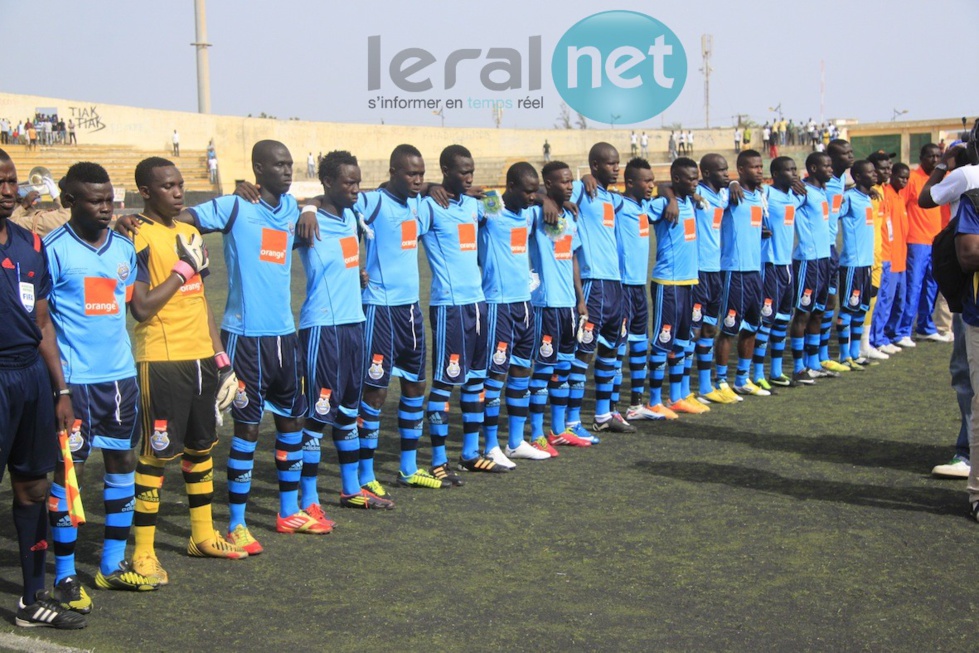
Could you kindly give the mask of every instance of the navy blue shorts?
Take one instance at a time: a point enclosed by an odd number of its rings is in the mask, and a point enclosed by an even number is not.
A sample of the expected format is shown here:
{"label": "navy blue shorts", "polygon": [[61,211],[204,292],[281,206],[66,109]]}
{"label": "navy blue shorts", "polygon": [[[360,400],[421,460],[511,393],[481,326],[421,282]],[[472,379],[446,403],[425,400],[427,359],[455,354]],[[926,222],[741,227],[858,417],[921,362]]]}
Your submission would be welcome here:
{"label": "navy blue shorts", "polygon": [[864,313],[868,310],[872,293],[871,266],[848,267],[842,265],[839,269],[840,310],[853,314]]}
{"label": "navy blue shorts", "polygon": [[638,285],[622,285],[626,314],[626,334],[629,341],[641,341],[648,339],[649,325],[649,304],[645,286]]}
{"label": "navy blue shorts", "polygon": [[574,308],[535,307],[535,361],[547,365],[553,365],[561,361],[571,361],[574,357],[576,346],[577,317]]}
{"label": "navy blue shorts", "polygon": [[12,474],[27,477],[43,476],[54,470],[58,456],[58,447],[51,385],[47,369],[39,355],[33,361],[17,367],[0,367],[0,481],[8,467]]}
{"label": "navy blue shorts", "polygon": [[249,424],[259,424],[265,409],[280,417],[301,418],[307,414],[306,399],[304,392],[305,360],[299,344],[298,336],[294,333],[278,336],[260,336],[254,337],[235,335],[222,330],[221,336],[239,382],[237,391],[232,404],[231,414],[234,421]]}
{"label": "navy blue shorts", "polygon": [[185,448],[194,451],[210,451],[217,441],[215,403],[218,381],[217,367],[212,357],[199,360],[139,362],[137,367],[141,398],[142,445],[140,451],[141,455],[170,460],[182,454]]}
{"label": "navy blue shorts", "polygon": [[69,448],[74,462],[86,462],[94,446],[104,450],[126,451],[134,449],[139,441],[140,391],[135,376],[117,381],[89,384],[70,384],[75,424],[69,435]]}
{"label": "navy blue shorts", "polygon": [[761,323],[762,278],[760,272],[728,271],[724,273],[724,293],[722,304],[724,315],[721,328],[722,332],[730,336],[736,336],[742,329],[753,332],[757,330]]}
{"label": "navy blue shorts", "polygon": [[305,386],[308,419],[323,425],[332,425],[338,409],[351,416],[357,416],[365,374],[365,352],[363,323],[333,326],[318,326],[301,329],[299,333],[300,346],[305,354],[307,375]]}
{"label": "navy blue shorts", "polygon": [[578,349],[585,353],[595,352],[597,342],[610,349],[615,349],[623,340],[623,328],[626,315],[625,306],[621,282],[610,280],[589,280],[583,282],[586,305],[588,312],[588,320],[585,325],[584,336],[578,345]]}
{"label": "navy blue shorts", "polygon": [[807,313],[824,311],[828,295],[829,282],[827,277],[830,265],[828,257],[814,260],[793,260],[794,291],[794,308]]}
{"label": "navy blue shorts", "polygon": [[832,244],[830,250],[830,256],[828,260],[828,295],[836,295],[838,290],[837,279],[838,281],[839,265],[839,255],[835,244]]}
{"label": "navy blue shorts", "polygon": [[763,298],[760,312],[763,324],[771,326],[777,318],[790,319],[794,300],[794,293],[792,269],[790,265],[777,265],[770,263],[765,263],[763,278]]}
{"label": "navy blue shorts", "polygon": [[486,351],[490,353],[489,372],[499,374],[506,374],[511,366],[529,368],[532,363],[536,321],[534,312],[528,302],[516,302],[514,303],[487,303]]}
{"label": "navy blue shorts", "polygon": [[653,311],[653,322],[651,346],[661,352],[680,352],[689,343],[691,334],[692,300],[692,285],[668,285],[651,282],[650,289]]}
{"label": "navy blue shorts", "polygon": [[425,357],[426,350],[423,317],[418,303],[398,306],[364,305],[364,311],[366,316],[365,331],[365,346],[368,360],[365,384],[372,387],[387,388],[392,377],[399,377],[411,382],[424,382],[426,378]]}
{"label": "navy blue shorts", "polygon": [[459,306],[430,306],[430,312],[433,334],[433,350],[432,355],[433,381],[449,385],[460,385],[471,379],[485,377],[487,368],[487,345],[486,336],[487,322],[485,301]]}
{"label": "navy blue shorts", "polygon": [[723,277],[720,271],[700,271],[698,284],[692,287],[692,328],[699,329],[704,324],[717,326],[723,292]]}

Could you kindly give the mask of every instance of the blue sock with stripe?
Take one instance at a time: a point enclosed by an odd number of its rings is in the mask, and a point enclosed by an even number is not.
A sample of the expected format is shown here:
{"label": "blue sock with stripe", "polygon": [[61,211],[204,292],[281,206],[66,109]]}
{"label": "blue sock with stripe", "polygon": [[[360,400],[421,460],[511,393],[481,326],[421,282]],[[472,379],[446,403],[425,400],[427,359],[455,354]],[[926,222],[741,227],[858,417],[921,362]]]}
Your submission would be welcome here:
{"label": "blue sock with stripe", "polygon": [[644,338],[637,340],[630,340],[628,344],[629,350],[630,392],[631,392],[630,405],[634,406],[643,404],[643,398],[647,377],[648,342]]}
{"label": "blue sock with stripe", "polygon": [[280,432],[276,431],[275,454],[279,493],[279,515],[284,518],[299,512],[298,491],[302,468],[302,431],[290,432]]}
{"label": "blue sock with stripe", "polygon": [[728,365],[717,364],[716,367],[717,379],[718,383],[728,383]]}
{"label": "blue sock with stripe", "polygon": [[764,366],[771,331],[771,327],[763,324],[756,333],[755,342],[752,359],[752,380],[757,380],[765,377]]}
{"label": "blue sock with stripe", "polygon": [[506,380],[506,402],[508,417],[508,448],[515,449],[523,440],[524,432],[529,413],[530,397],[529,389],[530,377],[516,377],[511,374]]}
{"label": "blue sock with stripe", "polygon": [[860,353],[861,341],[864,329],[865,313],[859,313],[852,316],[851,323],[850,357],[855,360],[860,358]]}
{"label": "blue sock with stripe", "polygon": [[544,435],[543,423],[544,419],[544,413],[548,398],[548,384],[554,370],[554,366],[539,364],[535,364],[534,370],[529,382],[530,395],[529,400],[531,431],[531,441]]}
{"label": "blue sock with stripe", "polygon": [[484,431],[484,451],[487,452],[499,445],[498,436],[499,417],[501,409],[501,397],[504,386],[504,381],[488,376],[485,381],[483,433]]}
{"label": "blue sock with stripe", "polygon": [[610,400],[610,409],[613,413],[617,410],[617,406],[620,399],[620,392],[623,379],[623,361],[625,356],[628,343],[624,342],[618,347],[615,362],[615,374],[613,380],[612,390]]}
{"label": "blue sock with stripe", "polygon": [[669,361],[669,390],[670,402],[673,403],[683,399],[682,390],[682,381],[685,355],[682,350],[678,352],[675,351]]}
{"label": "blue sock with stripe", "polygon": [[794,373],[800,373],[806,368],[805,351],[805,338],[793,337],[791,339],[791,345],[793,360],[793,369]]}
{"label": "blue sock with stripe", "polygon": [[400,472],[407,476],[414,474],[417,470],[416,449],[422,434],[422,424],[424,416],[423,406],[425,401],[424,397],[406,397],[402,395],[399,402],[398,427],[400,438]]}
{"label": "blue sock with stripe", "polygon": [[777,378],[783,376],[783,361],[788,325],[788,318],[777,316],[775,321],[772,327],[769,344],[771,355],[771,378]]}
{"label": "blue sock with stripe", "polygon": [[321,433],[304,428],[302,438],[302,468],[300,480],[300,507],[304,509],[314,504],[319,504],[318,487],[318,470],[321,459]]}
{"label": "blue sock with stripe", "polygon": [[360,492],[360,487],[358,470],[360,443],[353,423],[342,425],[334,424],[332,431],[332,437],[334,445],[337,451],[341,483],[341,492],[346,495],[352,495]]}
{"label": "blue sock with stripe", "polygon": [[567,424],[577,424],[581,422],[580,413],[585,391],[585,387],[588,364],[575,358],[571,362],[571,368],[569,376],[570,389],[569,394]]}
{"label": "blue sock with stripe", "polygon": [[829,346],[833,324],[833,316],[832,312],[828,311],[822,315],[821,327],[819,337],[819,355],[820,361],[830,360],[829,350]]}
{"label": "blue sock with stripe", "polygon": [[548,393],[551,406],[551,429],[553,433],[559,434],[565,431],[567,427],[567,409],[570,392],[569,378],[571,367],[570,361],[561,361],[554,367],[554,371],[549,381],[548,388]]}
{"label": "blue sock with stripe", "polygon": [[655,406],[663,403],[662,398],[662,388],[665,376],[665,370],[667,359],[666,353],[653,350],[649,357],[649,376],[650,396],[649,405]]}
{"label": "blue sock with stripe", "polygon": [[449,431],[448,415],[449,409],[449,402],[452,391],[451,387],[438,387],[434,386],[430,390],[426,412],[432,449],[432,466],[438,466],[447,463],[445,445]]}
{"label": "blue sock with stripe", "polygon": [[232,438],[227,466],[227,478],[229,509],[229,531],[233,531],[238,525],[246,525],[245,518],[245,513],[251,486],[254,461],[254,454],[258,442],[251,442],[236,436]]}
{"label": "blue sock with stripe", "polygon": [[747,384],[752,359],[748,358],[740,358],[739,356],[736,371],[735,386],[743,386]]}
{"label": "blue sock with stripe", "polygon": [[839,360],[843,361],[850,357],[850,351],[851,327],[852,315],[846,312],[841,311],[838,317],[836,326],[837,336],[839,347]]}
{"label": "blue sock with stripe", "polygon": [[359,453],[358,474],[361,486],[376,480],[374,469],[374,453],[377,448],[379,435],[380,415],[380,410],[372,407],[361,401],[359,412],[358,431],[360,449]]}
{"label": "blue sock with stripe", "polygon": [[463,426],[462,449],[462,457],[468,461],[479,456],[479,436],[484,424],[484,403],[483,399],[484,385],[483,378],[468,380],[462,387],[460,403],[461,407]]}
{"label": "blue sock with stripe", "polygon": [[68,576],[76,575],[75,560],[75,548],[77,537],[77,527],[71,525],[65,487],[52,481],[50,491],[51,505],[48,512],[49,522],[51,526],[54,553],[55,557],[55,584]]}
{"label": "blue sock with stripe", "polygon": [[701,337],[697,341],[695,348],[695,354],[697,363],[699,394],[706,395],[714,390],[711,377],[713,365],[713,339]]}
{"label": "blue sock with stripe", "polygon": [[611,418],[611,397],[615,374],[616,359],[612,357],[597,356],[595,360],[594,376],[595,388],[595,422],[604,422]]}
{"label": "blue sock with stripe", "polygon": [[694,356],[695,344],[691,341],[685,345],[684,354],[684,364],[683,377],[681,383],[681,393],[684,398],[691,394],[691,389],[690,379],[694,361]]}
{"label": "blue sock with stripe", "polygon": [[118,474],[105,473],[103,495],[105,514],[104,539],[100,565],[100,569],[103,575],[108,575],[117,570],[124,559],[127,542],[133,522],[135,499],[135,472]]}
{"label": "blue sock with stripe", "polygon": [[805,349],[807,361],[807,367],[812,370],[821,370],[821,361],[819,353],[821,334],[811,334],[807,333],[804,338],[805,342]]}

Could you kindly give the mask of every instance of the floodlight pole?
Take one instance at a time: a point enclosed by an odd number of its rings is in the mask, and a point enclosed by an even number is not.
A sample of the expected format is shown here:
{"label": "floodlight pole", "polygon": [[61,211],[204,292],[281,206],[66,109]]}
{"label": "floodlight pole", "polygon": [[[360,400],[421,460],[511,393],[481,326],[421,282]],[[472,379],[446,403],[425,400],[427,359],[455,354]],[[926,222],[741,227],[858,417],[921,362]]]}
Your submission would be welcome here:
{"label": "floodlight pole", "polygon": [[197,75],[198,87],[198,113],[207,114],[211,113],[210,94],[209,67],[207,48],[211,47],[211,43],[207,43],[206,28],[206,15],[205,0],[195,0],[195,42],[191,44],[196,50]]}

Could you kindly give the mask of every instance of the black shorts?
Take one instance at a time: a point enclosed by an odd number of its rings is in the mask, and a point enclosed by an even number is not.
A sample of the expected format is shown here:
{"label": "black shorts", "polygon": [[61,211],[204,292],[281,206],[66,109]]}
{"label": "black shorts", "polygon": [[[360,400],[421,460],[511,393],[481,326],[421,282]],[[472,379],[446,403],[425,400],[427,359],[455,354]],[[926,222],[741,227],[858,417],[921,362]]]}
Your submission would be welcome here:
{"label": "black shorts", "polygon": [[426,378],[424,321],[418,303],[398,306],[365,305],[365,343],[367,358],[366,385],[379,388],[388,388],[391,377],[399,377],[408,381],[424,383]]}
{"label": "black shorts", "polygon": [[473,378],[485,378],[487,369],[486,314],[486,305],[484,301],[460,306],[450,305],[429,307],[433,334],[432,357],[433,379],[438,382],[450,385],[460,385]]}
{"label": "black shorts", "polygon": [[356,417],[364,381],[365,361],[364,331],[363,323],[333,326],[319,326],[301,329],[299,335],[302,348],[305,353],[307,375],[306,388],[309,419],[324,425],[333,425],[338,410],[342,410],[351,417]]}
{"label": "black shorts", "polygon": [[89,384],[70,384],[75,424],[68,439],[73,462],[86,462],[94,446],[103,450],[126,451],[134,449],[139,441],[140,391],[135,377],[115,381]]}
{"label": "black shorts", "polygon": [[490,354],[489,371],[498,374],[506,374],[510,367],[531,367],[533,354],[536,321],[534,312],[528,301],[513,303],[487,303],[487,344],[486,351]]}
{"label": "black shorts", "polygon": [[794,298],[794,293],[792,269],[790,265],[777,265],[766,262],[763,273],[763,290],[761,312],[762,323],[769,327],[778,318],[785,320],[790,320]]}
{"label": "black shorts", "polygon": [[716,326],[718,321],[723,293],[723,277],[720,271],[699,271],[698,282],[692,289],[692,328],[699,329],[704,324]]}
{"label": "black shorts", "polygon": [[612,280],[588,280],[583,282],[586,305],[588,312],[588,320],[585,326],[582,340],[578,345],[578,349],[585,353],[595,352],[597,342],[610,349],[615,349],[623,339],[623,328],[625,316],[625,308],[621,282]]}
{"label": "black shorts", "polygon": [[52,390],[47,369],[38,355],[33,361],[17,367],[0,367],[0,481],[8,467],[12,474],[27,477],[43,476],[54,470],[58,457],[58,449]]}
{"label": "black shorts", "polygon": [[276,415],[289,418],[303,418],[306,413],[306,398],[304,392],[305,360],[299,346],[298,336],[294,333],[277,336],[242,336],[222,330],[221,337],[238,379],[238,389],[233,400],[231,414],[235,422],[258,425],[265,409]]}
{"label": "black shorts", "polygon": [[726,271],[724,275],[724,297],[722,303],[724,315],[721,328],[722,333],[731,336],[738,335],[739,331],[743,329],[752,332],[756,331],[761,323],[761,317],[762,281],[760,272],[740,271]]}
{"label": "black shorts", "polygon": [[141,455],[170,460],[182,454],[184,450],[209,452],[217,441],[215,407],[218,378],[217,367],[212,357],[200,360],[140,362],[137,367],[142,409],[142,438]]}
{"label": "black shorts", "polygon": [[574,357],[576,346],[577,316],[574,308],[535,307],[536,332],[535,339],[535,361],[545,365],[552,365],[564,361],[571,361]]}
{"label": "black shorts", "polygon": [[864,313],[868,310],[871,297],[871,266],[847,267],[842,265],[839,269],[840,310],[853,314]]}
{"label": "black shorts", "polygon": [[625,307],[626,335],[629,341],[641,341],[648,339],[649,327],[649,304],[645,286],[639,285],[629,285],[623,284],[622,288]]}
{"label": "black shorts", "polygon": [[657,350],[668,353],[682,351],[689,343],[691,337],[692,297],[692,285],[674,285],[660,284],[654,281],[650,285],[650,292],[653,308],[653,324],[651,346]]}
{"label": "black shorts", "polygon": [[825,311],[829,286],[828,273],[830,265],[828,257],[811,260],[793,260],[794,289],[794,307],[798,310],[808,313]]}

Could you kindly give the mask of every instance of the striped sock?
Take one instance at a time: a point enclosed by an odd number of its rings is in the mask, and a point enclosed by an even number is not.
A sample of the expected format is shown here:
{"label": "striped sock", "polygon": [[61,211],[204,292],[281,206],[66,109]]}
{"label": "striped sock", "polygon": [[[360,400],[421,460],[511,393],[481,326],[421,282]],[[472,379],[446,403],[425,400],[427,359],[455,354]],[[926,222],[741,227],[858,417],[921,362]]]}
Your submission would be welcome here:
{"label": "striped sock", "polygon": [[752,379],[755,380],[764,378],[764,364],[771,332],[771,327],[763,324],[756,334],[754,352],[751,360],[752,366]]}
{"label": "striped sock", "polygon": [[852,316],[851,325],[850,357],[854,359],[860,358],[860,354],[861,340],[863,335],[865,318],[866,313],[859,313]]}
{"label": "striped sock", "polygon": [[821,370],[819,350],[820,346],[821,334],[810,334],[808,333],[804,336],[806,357],[808,362],[807,367],[813,370]]}
{"label": "striped sock", "polygon": [[669,390],[670,402],[673,403],[683,399],[682,390],[682,381],[685,355],[683,351],[673,352],[669,359]]}
{"label": "striped sock", "polygon": [[377,448],[379,436],[380,411],[361,401],[358,422],[358,429],[360,449],[359,454],[359,478],[362,484],[366,484],[376,480],[374,469],[374,453]]}
{"label": "striped sock", "polygon": [[617,406],[620,399],[620,391],[623,379],[623,361],[626,353],[627,343],[625,341],[618,347],[615,361],[615,374],[613,380],[612,390],[610,398],[610,409],[613,413],[617,410]]}
{"label": "striped sock", "polygon": [[181,469],[187,495],[191,526],[191,536],[194,542],[202,542],[214,538],[214,530],[212,509],[214,489],[213,478],[213,459],[209,451],[199,451],[185,449],[182,456]]}
{"label": "striped sock", "polygon": [[[69,514],[65,486],[52,482],[50,489],[50,503],[48,512],[49,522],[51,527],[55,560],[55,583],[59,582],[65,578],[76,574],[74,553],[77,537],[77,526],[72,526]],[[29,597],[32,602],[33,597]]]}
{"label": "striped sock", "polygon": [[665,376],[665,368],[667,360],[667,354],[654,350],[649,357],[649,367],[650,405],[654,406],[662,404],[662,387]]}
{"label": "striped sock", "polygon": [[819,357],[820,361],[830,360],[829,350],[829,346],[831,334],[833,327],[833,314],[828,311],[822,315],[822,319],[819,337]]}
{"label": "striped sock", "polygon": [[791,339],[791,346],[793,361],[793,369],[794,373],[800,373],[806,368],[805,353],[805,338],[793,337]]}
{"label": "striped sock", "polygon": [[643,404],[643,398],[647,376],[647,366],[646,362],[648,354],[648,342],[644,339],[633,340],[628,343],[629,347],[629,365],[631,388],[631,396],[630,405],[636,406]]}
{"label": "striped sock", "polygon": [[103,494],[105,514],[104,539],[100,567],[104,576],[117,570],[125,557],[126,544],[132,527],[135,489],[135,472],[118,474],[105,473]]}
{"label": "striped sock", "polygon": [[747,384],[752,359],[748,358],[740,358],[739,356],[736,371],[735,386],[743,386]]}
{"label": "striped sock", "polygon": [[567,408],[569,400],[570,388],[568,380],[571,368],[570,361],[561,361],[555,366],[554,371],[549,380],[548,391],[551,407],[551,431],[556,434],[562,433],[567,427]]}
{"label": "striped sock", "polygon": [[339,466],[342,494],[350,496],[359,493],[360,487],[358,471],[360,444],[357,432],[353,420],[345,420],[342,424],[338,414],[331,433],[333,443],[337,452]]}
{"label": "striped sock", "polygon": [[567,423],[572,424],[580,423],[580,412],[583,401],[588,364],[576,358],[571,361],[571,368],[569,376],[569,382],[570,386],[568,406]]}
{"label": "striped sock", "polygon": [[783,359],[788,326],[788,318],[778,315],[772,327],[769,346],[771,357],[771,378],[777,378],[783,376]]}
{"label": "striped sock", "polygon": [[290,432],[282,432],[276,431],[275,456],[279,494],[279,515],[284,518],[299,512],[298,495],[299,484],[302,468],[302,431]]}
{"label": "striped sock", "polygon": [[160,502],[160,493],[164,480],[165,462],[152,456],[141,456],[138,459],[135,475],[135,487],[134,538],[135,542],[134,557],[150,555],[155,555],[155,533]]}
{"label": "striped sock", "polygon": [[839,357],[840,361],[846,360],[850,355],[851,324],[852,318],[851,314],[844,312],[840,312],[837,321],[836,328],[839,347]]}
{"label": "striped sock", "polygon": [[488,451],[495,447],[499,446],[498,435],[499,416],[501,409],[501,397],[505,381],[491,377],[486,377],[485,382],[484,407],[484,451]]}
{"label": "striped sock", "polygon": [[424,416],[424,397],[406,397],[402,395],[399,402],[398,421],[398,427],[400,438],[400,472],[406,476],[414,474],[417,470],[416,450],[422,434],[422,424]]}
{"label": "striped sock", "polygon": [[465,460],[470,460],[479,456],[479,436],[484,423],[484,402],[483,397],[484,383],[482,378],[468,380],[463,386],[460,401],[463,423],[462,456]]}
{"label": "striped sock", "polygon": [[530,377],[516,377],[511,374],[507,379],[506,386],[506,402],[508,417],[508,447],[514,449],[522,442],[525,428],[529,413],[530,397],[529,389]]}
{"label": "striped sock", "polygon": [[245,525],[245,513],[251,486],[254,461],[254,454],[258,442],[251,442],[236,436],[232,438],[229,456],[227,463],[227,479],[229,510],[229,531],[233,531],[238,525]]}
{"label": "striped sock", "polygon": [[314,430],[304,429],[301,443],[302,459],[302,466],[300,480],[300,506],[303,510],[311,505],[320,503],[318,495],[318,471],[322,456],[321,447],[322,433]]}
{"label": "striped sock", "polygon": [[604,422],[611,418],[611,397],[615,374],[616,359],[612,357],[597,356],[595,360],[594,376],[595,388],[595,421]]}
{"label": "striped sock", "polygon": [[451,387],[440,384],[434,384],[430,391],[426,411],[432,449],[432,466],[439,466],[448,462],[445,447],[449,429],[448,417],[450,397],[452,391]]}
{"label": "striped sock", "polygon": [[700,337],[697,341],[695,348],[695,354],[697,362],[699,393],[705,396],[714,390],[711,379],[711,374],[713,366],[713,339]]}

